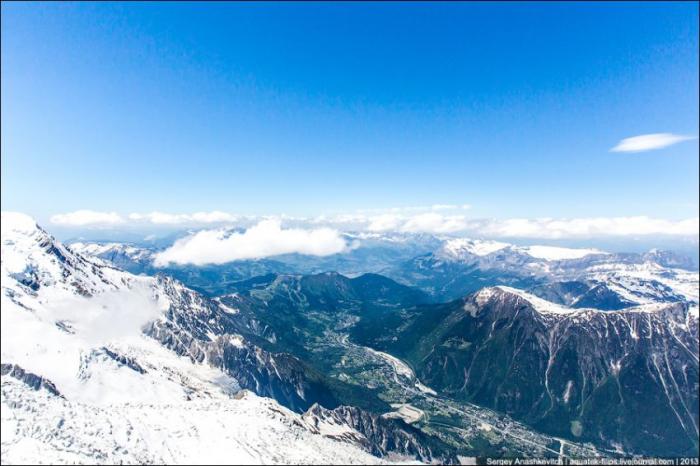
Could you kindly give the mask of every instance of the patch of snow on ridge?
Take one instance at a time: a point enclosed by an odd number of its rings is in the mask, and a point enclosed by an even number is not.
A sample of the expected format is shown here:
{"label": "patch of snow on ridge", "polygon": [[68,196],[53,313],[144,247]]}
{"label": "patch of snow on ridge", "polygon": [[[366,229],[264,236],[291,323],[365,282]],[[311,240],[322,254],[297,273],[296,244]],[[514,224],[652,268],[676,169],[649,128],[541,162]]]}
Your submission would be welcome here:
{"label": "patch of snow on ridge", "polygon": [[443,248],[444,252],[448,255],[457,258],[463,257],[465,253],[471,254],[479,256],[484,256],[500,250],[510,246],[509,244],[495,241],[480,240],[476,240],[465,238],[458,238],[446,241]]}
{"label": "patch of snow on ridge", "polygon": [[[486,288],[483,288],[477,292],[476,297],[475,297],[478,304],[482,306],[491,299],[494,294],[494,288],[490,287]],[[469,309],[474,317],[476,316],[476,310]],[[466,308],[465,306],[465,310],[467,310]]]}
{"label": "patch of snow on ridge", "polygon": [[527,247],[520,247],[519,249],[532,257],[549,261],[575,259],[579,259],[588,255],[601,254],[609,254],[605,252],[597,249],[579,249],[548,246],[531,246]]}
{"label": "patch of snow on ridge", "polygon": [[[643,304],[654,301],[649,298],[642,295],[649,294],[649,290],[643,290],[645,283],[658,282],[666,286],[692,303],[700,303],[700,272],[668,268],[652,262],[647,262],[642,264],[601,264],[587,268],[587,276],[593,279],[606,282],[627,299]],[[640,285],[643,289],[634,289]],[[635,291],[642,292],[635,295]]]}
{"label": "patch of snow on ridge", "polygon": [[242,348],[244,347],[244,343],[245,341],[241,335],[230,335],[229,338],[229,342],[234,346],[238,348]]}
{"label": "patch of snow on ridge", "polygon": [[93,256],[98,256],[110,253],[120,253],[125,255],[134,260],[140,260],[149,258],[152,254],[151,250],[121,243],[91,243],[75,242],[69,244],[68,247],[72,250],[79,253],[92,255]]}
{"label": "patch of snow on ridge", "polygon": [[696,305],[694,306],[690,306],[688,310],[688,315],[696,319],[700,318],[700,308]]}
{"label": "patch of snow on ridge", "polygon": [[519,296],[530,303],[535,310],[541,313],[566,314],[570,314],[581,311],[580,309],[572,309],[543,299],[519,289],[505,286],[497,286],[496,288],[508,293],[511,293]]}
{"label": "patch of snow on ridge", "polygon": [[[220,309],[229,314],[237,314],[241,311],[239,309],[230,307],[231,306],[226,305],[221,302],[221,297],[217,297],[213,299],[218,305]],[[236,294],[234,293],[229,296],[235,296]]]}
{"label": "patch of snow on ridge", "polygon": [[495,287],[482,289],[478,293],[476,297],[480,305],[483,304],[478,300],[482,295],[490,298],[493,294],[493,290],[498,289],[504,292],[514,294],[529,302],[536,311],[545,314],[572,315],[583,315],[587,313],[608,313],[606,314],[635,312],[640,313],[655,313],[669,309],[669,306],[673,306],[676,303],[663,303],[653,302],[614,311],[603,311],[591,308],[571,308],[554,303],[538,297],[522,290],[506,286],[499,285]]}
{"label": "patch of snow on ridge", "polygon": [[456,260],[464,260],[474,256],[483,257],[503,250],[507,250],[516,254],[524,254],[536,259],[547,261],[551,261],[579,259],[589,255],[600,254],[608,254],[608,253],[597,249],[587,248],[570,248],[540,245],[528,246],[518,246],[511,244],[497,241],[472,239],[466,238],[446,239],[441,250],[442,255],[448,258]]}

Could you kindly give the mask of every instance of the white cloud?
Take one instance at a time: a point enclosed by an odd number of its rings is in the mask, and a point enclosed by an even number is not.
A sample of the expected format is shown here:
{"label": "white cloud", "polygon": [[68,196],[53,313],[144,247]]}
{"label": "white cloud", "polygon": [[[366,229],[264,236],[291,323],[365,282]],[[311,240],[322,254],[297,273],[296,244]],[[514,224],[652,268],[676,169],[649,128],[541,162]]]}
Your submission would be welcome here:
{"label": "white cloud", "polygon": [[124,223],[124,220],[121,216],[114,212],[100,212],[88,210],[78,210],[73,212],[53,215],[50,219],[51,223],[58,225],[69,226],[104,226]]}
{"label": "white cloud", "polygon": [[171,263],[200,265],[209,264],[219,264],[241,259],[255,259],[290,253],[296,253],[319,256],[325,256],[345,251],[349,247],[336,229],[320,228],[311,230],[299,229],[282,229],[280,221],[275,219],[262,220],[261,222],[242,233],[232,232],[222,229],[200,231],[177,241],[168,249],[156,255],[154,262],[155,266],[164,266]]}
{"label": "white cloud", "polygon": [[551,239],[596,237],[627,236],[667,235],[676,236],[697,236],[699,232],[699,221],[698,217],[677,221],[651,218],[646,216],[614,217],[559,219],[546,218],[542,219],[514,219],[473,221],[468,228],[475,231],[484,236],[505,237],[545,238]]}
{"label": "white cloud", "polygon": [[159,212],[146,213],[148,214],[135,213],[129,214],[129,219],[135,221],[146,221],[154,224],[161,225],[194,224],[205,224],[231,222],[235,222],[238,218],[231,214],[219,211],[205,212],[198,212],[191,214],[174,214]]}
{"label": "white cloud", "polygon": [[677,135],[669,133],[654,133],[626,138],[620,141],[616,146],[611,149],[612,152],[639,152],[660,149],[684,141],[696,139],[696,136],[691,136]]}
{"label": "white cloud", "polygon": [[698,218],[675,221],[644,216],[624,217],[572,218],[565,219],[545,218],[471,219],[462,214],[445,215],[438,210],[413,214],[401,213],[388,213],[370,216],[357,215],[330,217],[318,217],[310,222],[314,224],[332,226],[343,231],[365,231],[377,233],[388,232],[446,234],[459,233],[481,237],[544,238],[548,239],[571,238],[589,238],[593,237],[667,235],[672,236],[698,236]]}
{"label": "white cloud", "polygon": [[352,213],[348,214],[338,214],[329,216],[327,215],[321,215],[305,219],[298,219],[301,221],[306,220],[310,223],[315,224],[341,224],[339,225],[349,224],[367,223],[368,219],[366,215],[357,213]]}
{"label": "white cloud", "polygon": [[[235,253],[224,251],[223,256],[217,263],[243,258],[265,257],[283,253],[317,250],[323,255],[328,244],[344,247],[338,231],[356,232],[360,231],[447,234],[456,233],[487,238],[512,237],[553,239],[628,236],[698,236],[698,217],[675,221],[644,216],[579,218],[558,219],[550,218],[472,219],[461,213],[469,205],[435,205],[427,208],[407,208],[378,211],[374,213],[357,213],[301,218],[287,216],[275,217],[239,217],[219,211],[176,214],[153,212],[145,214],[131,213],[126,220],[116,213],[83,210],[51,216],[51,222],[58,225],[109,227],[127,222],[186,227],[200,225],[226,224],[249,229],[244,233],[229,234],[225,229],[209,230],[197,238],[189,237],[175,249],[167,251],[163,258],[173,257],[173,262],[188,261],[175,255],[178,250],[185,254],[192,248],[202,248],[205,237],[214,243],[213,250],[207,253],[207,262],[214,260],[220,245],[237,248]],[[314,250],[315,245],[295,243],[300,238],[322,240],[323,247]],[[261,240],[256,244],[254,235],[262,234]]]}
{"label": "white cloud", "polygon": [[537,219],[520,218],[502,219],[469,219],[463,215],[444,215],[438,212],[428,212],[412,215],[387,214],[371,217],[366,220],[364,230],[372,232],[396,232],[445,234],[462,232],[480,237],[545,238],[549,239],[624,236],[668,235],[673,236],[698,236],[698,217],[676,221],[643,216],[623,217],[574,218],[568,219],[541,218]]}
{"label": "white cloud", "polygon": [[394,214],[384,214],[382,215],[374,216],[367,219],[369,223],[366,229],[369,231],[380,232],[385,231],[396,230],[402,222],[402,217],[398,215]]}
{"label": "white cloud", "polygon": [[[374,232],[381,232],[392,231],[442,233],[456,231],[464,226],[464,215],[454,215],[455,211],[463,211],[472,207],[468,204],[434,204],[434,205],[399,207],[380,209],[365,209],[353,214],[338,214],[330,217],[322,215],[311,219],[311,223],[332,225],[344,229],[364,230]],[[452,211],[453,215],[448,216],[443,212]]]}
{"label": "white cloud", "polygon": [[449,233],[466,230],[467,225],[464,216],[459,215],[453,216],[446,216],[433,212],[413,216],[407,219],[400,228],[401,231],[408,232],[443,233]]}
{"label": "white cloud", "polygon": [[219,211],[213,211],[211,212],[197,212],[191,215],[191,217],[194,222],[203,223],[231,222],[235,221],[239,218],[231,214]]}
{"label": "white cloud", "polygon": [[49,303],[50,310],[54,319],[70,321],[73,329],[78,332],[87,343],[97,346],[106,344],[113,340],[133,336],[137,336],[142,332],[142,327],[152,320],[157,318],[163,311],[162,304],[152,298],[152,289],[144,282],[135,281],[130,288],[105,292],[89,298],[78,296],[57,299]]}
{"label": "white cloud", "polygon": [[454,205],[433,205],[430,212],[419,213],[410,215],[406,214],[389,213],[366,218],[367,225],[365,229],[372,232],[398,231],[412,233],[451,233],[465,230],[468,226],[465,215],[447,215],[438,212],[445,210],[454,210],[468,208]]}

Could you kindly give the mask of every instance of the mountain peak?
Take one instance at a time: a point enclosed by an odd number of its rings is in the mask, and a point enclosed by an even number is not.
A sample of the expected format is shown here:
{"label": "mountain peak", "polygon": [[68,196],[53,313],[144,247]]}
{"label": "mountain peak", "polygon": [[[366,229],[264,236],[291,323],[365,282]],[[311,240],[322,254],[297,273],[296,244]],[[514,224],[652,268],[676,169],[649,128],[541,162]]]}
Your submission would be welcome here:
{"label": "mountain peak", "polygon": [[472,239],[466,238],[454,238],[446,241],[442,251],[449,256],[457,259],[461,258],[466,254],[470,254],[478,256],[484,256],[511,246],[510,244],[496,241]]}
{"label": "mountain peak", "polygon": [[33,218],[23,213],[8,211],[2,211],[1,216],[1,226],[2,238],[4,239],[9,235],[16,233],[28,234],[41,229]]}
{"label": "mountain peak", "polygon": [[54,239],[42,229],[38,225],[30,216],[20,213],[3,211],[1,217],[2,267],[10,273],[22,272],[30,262],[29,258],[45,254],[45,251],[53,249]]}
{"label": "mountain peak", "polygon": [[61,290],[69,295],[89,296],[101,290],[113,290],[121,286],[123,277],[111,266],[99,259],[80,255],[66,247],[43,229],[30,216],[13,212],[2,212],[2,272],[3,288],[13,288],[18,285],[26,287],[35,292],[48,285],[53,291]]}
{"label": "mountain peak", "polygon": [[474,294],[474,299],[479,306],[483,306],[487,303],[495,299],[504,299],[509,297],[526,302],[536,311],[543,314],[571,314],[580,311],[579,309],[572,309],[543,299],[519,289],[506,286],[495,286],[482,289]]}

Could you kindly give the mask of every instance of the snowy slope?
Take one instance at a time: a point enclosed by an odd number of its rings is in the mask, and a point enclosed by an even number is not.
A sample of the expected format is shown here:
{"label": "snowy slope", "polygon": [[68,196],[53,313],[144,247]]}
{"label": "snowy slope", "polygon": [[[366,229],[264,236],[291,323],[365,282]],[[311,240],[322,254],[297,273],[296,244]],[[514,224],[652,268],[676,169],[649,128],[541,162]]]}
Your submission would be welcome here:
{"label": "snowy slope", "polygon": [[519,247],[518,249],[535,258],[542,259],[549,261],[572,259],[579,259],[591,255],[608,254],[604,252],[596,249],[581,249],[547,246],[538,246]]}
{"label": "snowy slope", "polygon": [[[518,296],[528,303],[535,310],[541,314],[556,314],[566,316],[598,315],[600,311],[596,309],[588,308],[572,308],[548,301],[523,290],[506,286],[498,286],[480,289],[474,296],[475,300],[481,305],[489,301],[494,295],[499,296],[501,292]],[[615,311],[619,314],[621,312],[625,314],[640,313],[662,313],[673,307],[674,304],[654,302],[651,302],[637,306],[630,307],[622,311]],[[688,319],[691,320],[696,317],[697,311],[697,306],[691,306],[688,310]],[[612,310],[605,314],[612,315],[616,314]]]}
{"label": "snowy slope", "polygon": [[110,242],[111,243],[73,242],[69,245],[71,250],[81,254],[104,257],[117,256],[124,256],[134,261],[149,261],[152,259],[153,251],[149,249],[122,243]]}
{"label": "snowy slope", "polygon": [[244,392],[237,398],[215,394],[210,398],[192,401],[177,400],[101,405],[68,400],[54,396],[44,390],[34,391],[15,379],[2,378],[2,464],[114,463],[199,464],[330,464],[378,464],[380,460],[349,444],[333,440],[313,433],[300,417],[277,405],[274,401]]}
{"label": "snowy slope", "polygon": [[514,254],[525,255],[535,259],[541,259],[547,261],[552,261],[572,259],[579,259],[591,255],[599,255],[608,253],[595,249],[579,249],[539,245],[531,246],[518,246],[502,242],[494,241],[463,238],[445,239],[440,250],[436,251],[436,255],[448,259],[462,261],[467,261],[477,256],[481,257],[500,252],[508,254]]}
{"label": "snowy slope", "polygon": [[[1,327],[2,395],[2,464],[39,462],[114,463],[216,463],[239,464],[266,463],[375,463],[380,462],[355,443],[330,438],[273,400],[240,390],[238,382],[215,367],[191,362],[192,358],[175,354],[141,332],[146,323],[163,319],[164,312],[173,307],[173,297],[157,278],[134,276],[107,265],[98,259],[84,257],[62,246],[30,219],[22,214],[2,213]],[[194,314],[201,303],[191,299],[186,309]]]}
{"label": "snowy slope", "polygon": [[[447,294],[447,298],[464,295],[483,285],[509,284],[522,289],[538,284],[543,294],[551,296],[559,294],[566,305],[574,307],[610,306],[614,309],[657,302],[685,302],[696,306],[699,301],[700,275],[697,270],[691,270],[689,260],[669,252],[653,250],[643,254],[610,253],[594,249],[578,249],[547,246],[519,246],[498,242],[459,238],[445,240],[441,248],[431,255],[416,258],[413,262],[398,269],[393,276],[404,283]],[[463,277],[472,277],[472,281],[459,284]]]}
{"label": "snowy slope", "polygon": [[510,246],[509,244],[495,241],[478,240],[463,238],[449,239],[443,244],[441,252],[447,257],[457,260],[467,259],[470,255],[483,256],[496,252]]}
{"label": "snowy slope", "polygon": [[666,298],[678,298],[674,300],[684,300],[692,304],[698,304],[700,289],[700,273],[681,269],[664,267],[653,262],[635,263],[630,264],[617,262],[611,262],[592,265],[580,271],[563,269],[559,272],[562,278],[588,279],[606,283],[611,288],[626,299],[639,304],[643,304],[662,301]]}

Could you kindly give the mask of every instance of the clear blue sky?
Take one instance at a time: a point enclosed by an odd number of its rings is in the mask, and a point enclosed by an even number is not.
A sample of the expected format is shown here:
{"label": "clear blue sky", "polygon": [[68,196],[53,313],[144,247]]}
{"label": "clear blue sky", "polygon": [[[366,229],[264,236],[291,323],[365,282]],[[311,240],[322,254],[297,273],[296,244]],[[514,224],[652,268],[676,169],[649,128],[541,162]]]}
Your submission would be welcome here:
{"label": "clear blue sky", "polygon": [[41,4],[2,3],[2,208],[23,211],[40,218],[77,209],[122,212],[223,210],[236,213],[308,215],[353,209],[468,202],[475,217],[552,217],[645,215],[673,219],[698,216],[698,140],[646,153],[615,153],[608,150],[624,138],[649,133],[698,134],[698,3],[595,3],[379,4],[157,3]]}

